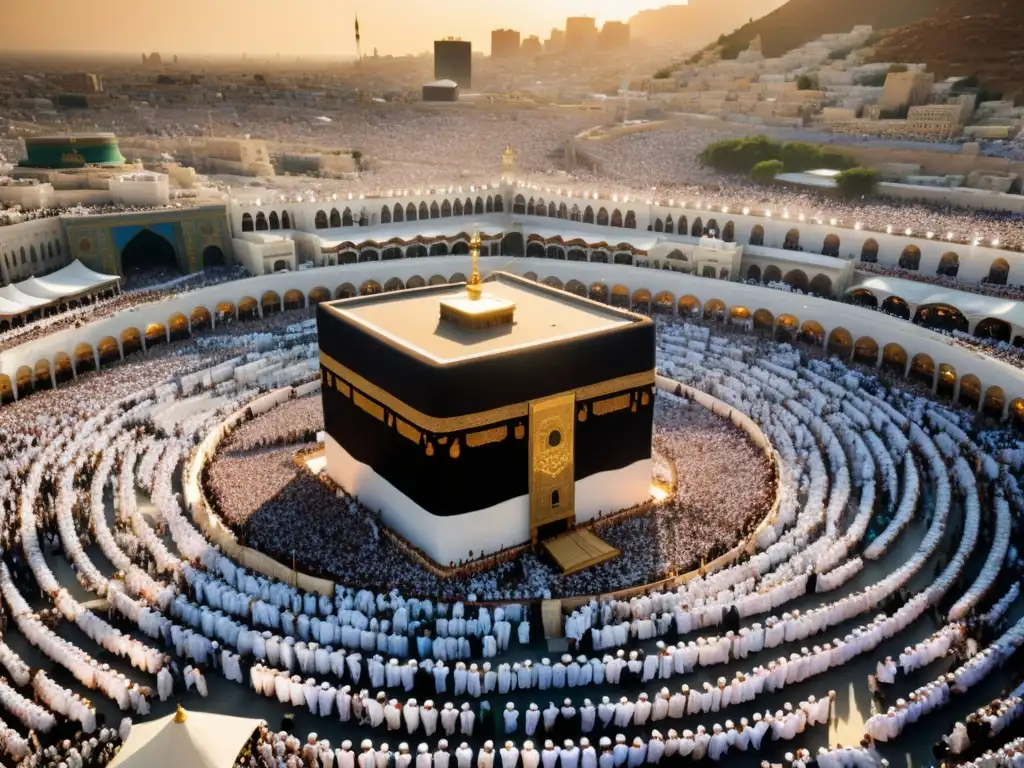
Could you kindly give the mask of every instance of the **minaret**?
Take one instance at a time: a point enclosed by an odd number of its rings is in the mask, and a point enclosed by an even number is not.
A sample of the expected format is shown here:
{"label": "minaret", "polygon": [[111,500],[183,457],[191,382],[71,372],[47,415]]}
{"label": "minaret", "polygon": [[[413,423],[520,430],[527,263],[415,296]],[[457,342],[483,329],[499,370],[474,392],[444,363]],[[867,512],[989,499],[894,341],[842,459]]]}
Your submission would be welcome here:
{"label": "minaret", "polygon": [[514,180],[515,174],[515,159],[514,152],[509,144],[502,154],[502,177],[503,181],[510,182]]}

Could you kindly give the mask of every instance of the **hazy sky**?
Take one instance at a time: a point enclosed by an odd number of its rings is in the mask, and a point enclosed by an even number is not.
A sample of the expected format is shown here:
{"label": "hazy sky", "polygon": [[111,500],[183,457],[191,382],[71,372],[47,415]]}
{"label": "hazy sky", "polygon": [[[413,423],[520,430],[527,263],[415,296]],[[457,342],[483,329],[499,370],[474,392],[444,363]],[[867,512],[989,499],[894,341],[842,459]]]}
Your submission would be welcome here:
{"label": "hazy sky", "polygon": [[595,15],[599,24],[606,20],[625,20],[638,11],[685,0],[87,0],[0,0],[5,7],[0,17],[0,50],[104,51],[134,53],[157,50],[164,54],[219,53],[342,55],[355,54],[353,17],[358,13],[364,55],[376,48],[383,54],[427,51],[433,39],[453,35],[474,41],[474,49],[489,53],[491,29],[506,26],[545,38],[553,26],[563,27],[567,15]]}

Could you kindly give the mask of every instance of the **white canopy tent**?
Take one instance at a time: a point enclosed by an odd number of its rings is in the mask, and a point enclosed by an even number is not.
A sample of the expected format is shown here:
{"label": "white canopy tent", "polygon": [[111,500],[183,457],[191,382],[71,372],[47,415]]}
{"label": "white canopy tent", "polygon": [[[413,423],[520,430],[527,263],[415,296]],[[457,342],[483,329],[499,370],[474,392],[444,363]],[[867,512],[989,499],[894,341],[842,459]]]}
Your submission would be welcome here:
{"label": "white canopy tent", "polygon": [[0,288],[0,316],[14,316],[26,314],[40,308],[115,286],[120,281],[120,277],[96,272],[77,260],[49,275],[41,277],[31,277],[23,281]]}
{"label": "white canopy tent", "polygon": [[133,726],[129,738],[109,765],[109,768],[180,768],[185,765],[191,768],[231,768],[246,742],[261,723],[259,719],[199,712],[185,712],[180,706],[177,712],[159,719]]}

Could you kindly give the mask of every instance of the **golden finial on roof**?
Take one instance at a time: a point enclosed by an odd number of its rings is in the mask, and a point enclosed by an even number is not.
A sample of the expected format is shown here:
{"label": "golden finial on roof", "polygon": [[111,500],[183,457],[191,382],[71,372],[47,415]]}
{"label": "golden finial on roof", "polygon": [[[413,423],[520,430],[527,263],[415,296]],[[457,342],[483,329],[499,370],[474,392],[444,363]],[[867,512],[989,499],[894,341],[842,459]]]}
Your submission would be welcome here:
{"label": "golden finial on roof", "polygon": [[187,713],[180,704],[178,704],[174,718],[174,722],[179,723],[184,723],[188,720],[188,715]]}
{"label": "golden finial on roof", "polygon": [[467,283],[467,293],[471,299],[476,300],[480,298],[482,294],[481,281],[478,262],[481,242],[479,232],[474,231],[470,241],[470,252],[472,260],[472,270],[471,275]]}

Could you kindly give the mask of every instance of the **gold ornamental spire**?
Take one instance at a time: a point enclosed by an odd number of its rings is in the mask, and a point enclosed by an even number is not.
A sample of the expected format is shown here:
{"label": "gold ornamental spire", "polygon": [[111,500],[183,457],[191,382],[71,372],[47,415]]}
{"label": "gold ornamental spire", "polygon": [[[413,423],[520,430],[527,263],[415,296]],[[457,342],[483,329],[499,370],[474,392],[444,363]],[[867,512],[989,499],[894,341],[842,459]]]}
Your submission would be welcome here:
{"label": "gold ornamental spire", "polygon": [[472,272],[467,284],[467,293],[470,299],[477,300],[481,297],[482,293],[481,280],[478,263],[481,239],[478,231],[474,231],[470,243],[470,251],[472,262]]}

